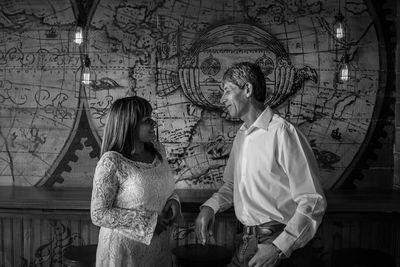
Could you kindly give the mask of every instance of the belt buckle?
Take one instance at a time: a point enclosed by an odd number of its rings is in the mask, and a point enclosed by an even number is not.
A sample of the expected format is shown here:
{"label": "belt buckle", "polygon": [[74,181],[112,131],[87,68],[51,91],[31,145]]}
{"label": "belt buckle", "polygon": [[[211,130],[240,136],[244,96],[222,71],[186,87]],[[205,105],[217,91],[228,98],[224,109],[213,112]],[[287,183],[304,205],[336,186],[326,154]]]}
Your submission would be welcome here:
{"label": "belt buckle", "polygon": [[245,234],[248,235],[255,235],[256,233],[256,226],[245,226]]}
{"label": "belt buckle", "polygon": [[263,235],[271,235],[273,232],[273,230],[269,227],[258,227],[258,232]]}

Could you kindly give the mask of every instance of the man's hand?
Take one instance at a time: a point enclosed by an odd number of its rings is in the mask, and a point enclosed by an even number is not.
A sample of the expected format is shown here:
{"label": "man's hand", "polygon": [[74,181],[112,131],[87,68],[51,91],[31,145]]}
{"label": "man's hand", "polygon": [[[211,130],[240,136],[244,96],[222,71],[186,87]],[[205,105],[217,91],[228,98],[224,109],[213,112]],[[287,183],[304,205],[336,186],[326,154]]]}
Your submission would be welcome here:
{"label": "man's hand", "polygon": [[174,199],[169,199],[166,203],[163,209],[162,214],[162,216],[169,222],[166,224],[170,225],[177,219],[180,214],[180,205],[178,201]]}
{"label": "man's hand", "polygon": [[270,244],[258,244],[258,249],[256,253],[253,257],[249,262],[249,267],[273,267],[278,266],[280,262],[279,255],[280,252],[274,245]]}
{"label": "man's hand", "polygon": [[212,230],[214,222],[215,216],[214,212],[212,208],[207,206],[203,206],[200,211],[200,212],[195,221],[195,231],[198,241],[199,239],[204,246],[207,242],[208,242],[209,238],[212,234]]}

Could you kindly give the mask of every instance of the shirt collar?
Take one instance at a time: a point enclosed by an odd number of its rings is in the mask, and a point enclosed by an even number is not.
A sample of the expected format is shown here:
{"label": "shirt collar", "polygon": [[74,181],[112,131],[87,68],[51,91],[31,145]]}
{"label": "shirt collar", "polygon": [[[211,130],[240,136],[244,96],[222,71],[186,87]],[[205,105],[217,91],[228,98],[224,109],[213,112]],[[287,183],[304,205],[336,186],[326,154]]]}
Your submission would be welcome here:
{"label": "shirt collar", "polygon": [[246,131],[247,129],[248,133],[252,128],[261,128],[267,131],[268,131],[268,127],[272,118],[274,114],[274,113],[270,107],[268,105],[265,109],[256,120],[249,128],[246,128],[244,122],[240,128],[241,131]]}

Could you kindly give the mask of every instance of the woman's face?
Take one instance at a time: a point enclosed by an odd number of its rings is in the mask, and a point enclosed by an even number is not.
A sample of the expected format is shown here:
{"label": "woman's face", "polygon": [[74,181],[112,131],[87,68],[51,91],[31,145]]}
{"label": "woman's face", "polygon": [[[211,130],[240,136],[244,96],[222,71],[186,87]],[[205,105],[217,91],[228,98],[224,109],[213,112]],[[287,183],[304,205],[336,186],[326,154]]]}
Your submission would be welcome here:
{"label": "woman's face", "polygon": [[136,131],[136,135],[141,142],[150,142],[156,140],[156,135],[155,130],[156,122],[150,117],[152,116],[146,116],[142,118],[142,119],[137,125]]}

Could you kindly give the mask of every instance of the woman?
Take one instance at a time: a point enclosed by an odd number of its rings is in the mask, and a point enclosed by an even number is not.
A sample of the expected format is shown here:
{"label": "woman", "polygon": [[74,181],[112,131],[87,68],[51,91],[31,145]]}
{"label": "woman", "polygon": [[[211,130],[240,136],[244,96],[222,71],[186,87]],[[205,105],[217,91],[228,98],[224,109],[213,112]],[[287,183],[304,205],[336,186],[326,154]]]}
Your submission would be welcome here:
{"label": "woman", "polygon": [[112,104],[105,128],[101,151],[101,157],[97,165],[94,177],[91,205],[91,214],[92,222],[100,228],[96,260],[96,266],[171,266],[171,260],[169,244],[169,226],[177,217],[180,213],[180,207],[177,195],[174,192],[174,180],[168,165],[164,147],[159,143],[155,142],[156,137],[154,128],[155,123],[151,118],[152,107],[146,99],[135,96],[118,99]]}

